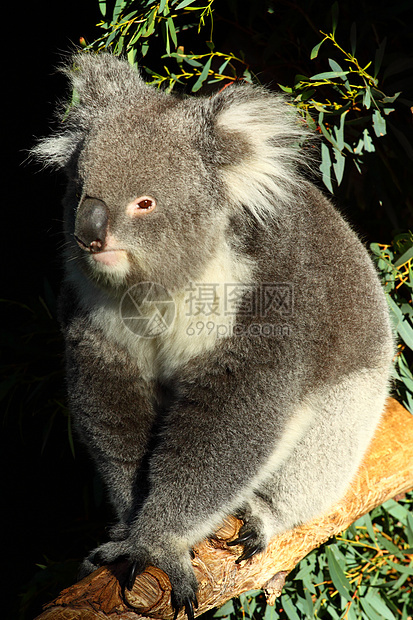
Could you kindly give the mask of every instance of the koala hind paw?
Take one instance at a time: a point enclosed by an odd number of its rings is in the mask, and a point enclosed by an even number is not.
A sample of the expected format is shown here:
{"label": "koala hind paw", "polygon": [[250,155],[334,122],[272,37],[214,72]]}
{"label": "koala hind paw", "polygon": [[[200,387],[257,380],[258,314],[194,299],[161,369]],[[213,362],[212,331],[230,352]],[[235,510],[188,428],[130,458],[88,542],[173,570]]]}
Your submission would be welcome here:
{"label": "koala hind paw", "polygon": [[237,564],[252,557],[256,554],[261,552],[267,547],[264,535],[263,536],[261,521],[257,519],[252,518],[240,528],[237,538],[227,543],[228,547],[240,545],[244,548],[242,554],[237,558],[236,563]]}

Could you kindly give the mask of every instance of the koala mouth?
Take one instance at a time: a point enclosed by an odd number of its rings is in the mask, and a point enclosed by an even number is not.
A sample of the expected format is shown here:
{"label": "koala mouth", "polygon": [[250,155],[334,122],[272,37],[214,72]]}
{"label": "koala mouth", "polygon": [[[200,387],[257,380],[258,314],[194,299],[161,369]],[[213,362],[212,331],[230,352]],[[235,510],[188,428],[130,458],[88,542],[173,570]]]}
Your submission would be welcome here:
{"label": "koala mouth", "polygon": [[74,235],[75,240],[80,248],[90,256],[89,262],[94,267],[102,266],[113,269],[120,268],[123,272],[129,265],[127,251],[121,248],[114,246],[113,242],[114,240],[109,233],[103,243],[100,239],[95,239],[88,244],[76,235]]}
{"label": "koala mouth", "polygon": [[117,249],[107,249],[96,252],[90,251],[91,256],[95,264],[105,265],[109,267],[116,267],[123,263],[128,263],[127,255],[125,250],[121,249]]}

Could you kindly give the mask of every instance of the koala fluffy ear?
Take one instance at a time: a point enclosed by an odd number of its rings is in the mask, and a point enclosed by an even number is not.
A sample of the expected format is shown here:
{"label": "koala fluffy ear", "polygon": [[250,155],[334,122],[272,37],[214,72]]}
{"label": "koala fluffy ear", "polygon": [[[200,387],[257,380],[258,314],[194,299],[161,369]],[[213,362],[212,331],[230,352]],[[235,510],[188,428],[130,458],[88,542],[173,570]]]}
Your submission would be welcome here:
{"label": "koala fluffy ear", "polygon": [[130,65],[127,61],[114,56],[109,53],[98,54],[79,52],[73,56],[71,65],[68,69],[64,70],[69,76],[80,107],[87,108],[90,114],[99,114],[106,108],[113,108],[117,105],[128,104],[153,97],[154,89],[147,86],[137,70]]}
{"label": "koala fluffy ear", "polygon": [[45,167],[58,168],[65,168],[69,163],[83,141],[83,133],[71,131],[56,134],[40,140],[36,146],[32,148],[30,152],[31,156]]}
{"label": "koala fluffy ear", "polygon": [[244,84],[229,86],[207,101],[209,114],[212,119],[214,138],[210,147],[214,151],[209,155],[218,165],[230,198],[236,207],[242,205],[248,208],[259,221],[270,215],[276,214],[276,204],[295,201],[303,183],[299,169],[310,164],[309,159],[302,144],[313,135],[304,121],[282,95],[275,94],[261,87]]}
{"label": "koala fluffy ear", "polygon": [[107,53],[97,55],[92,53],[80,52],[73,55],[70,62],[60,70],[68,76],[72,91],[72,101],[64,107],[60,116],[59,131],[53,135],[40,141],[31,151],[32,156],[46,166],[65,168],[79,149],[86,135],[95,121],[104,118],[106,112],[117,111],[122,107],[152,99],[158,96],[155,89],[148,87],[137,72],[126,60],[122,60]]}

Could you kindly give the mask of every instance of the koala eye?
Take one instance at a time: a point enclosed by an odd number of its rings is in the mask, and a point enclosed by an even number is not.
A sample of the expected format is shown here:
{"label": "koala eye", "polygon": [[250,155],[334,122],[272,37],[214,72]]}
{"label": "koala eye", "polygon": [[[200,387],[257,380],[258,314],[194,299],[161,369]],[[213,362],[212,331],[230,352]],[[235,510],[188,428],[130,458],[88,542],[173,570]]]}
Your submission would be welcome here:
{"label": "koala eye", "polygon": [[128,204],[127,209],[127,213],[132,216],[138,216],[144,213],[146,213],[154,210],[156,206],[156,201],[153,197],[144,195],[134,200]]}
{"label": "koala eye", "polygon": [[142,209],[148,209],[152,207],[153,207],[153,200],[148,198],[145,198],[140,201],[137,206]]}

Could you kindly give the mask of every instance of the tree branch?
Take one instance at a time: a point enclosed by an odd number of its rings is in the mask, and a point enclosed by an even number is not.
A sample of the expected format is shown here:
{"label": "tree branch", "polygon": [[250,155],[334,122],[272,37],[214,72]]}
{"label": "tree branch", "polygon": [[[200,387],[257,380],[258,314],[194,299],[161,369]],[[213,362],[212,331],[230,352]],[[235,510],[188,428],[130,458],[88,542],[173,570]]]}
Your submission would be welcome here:
{"label": "tree branch", "polygon": [[[265,552],[237,565],[235,560],[241,552],[241,548],[227,547],[226,542],[235,537],[241,524],[236,518],[229,517],[213,539],[204,541],[195,548],[194,570],[200,585],[198,596],[199,606],[197,616],[211,608],[222,606],[227,600],[252,589],[264,589],[269,603],[273,604],[283,587],[286,575],[311,551],[333,536],[340,533],[361,516],[388,499],[404,493],[413,487],[413,416],[393,399],[389,399],[384,417],[356,477],[344,498],[325,514],[300,527],[274,538]],[[126,591],[124,600],[119,583],[127,565],[119,563],[110,567],[102,567],[80,582],[61,592],[58,598],[49,604],[37,620],[98,620],[102,619],[119,620],[135,620],[139,617],[161,618],[167,620],[172,620],[173,614],[170,604],[170,584],[165,574],[158,569],[150,567],[138,577],[131,592]]]}

